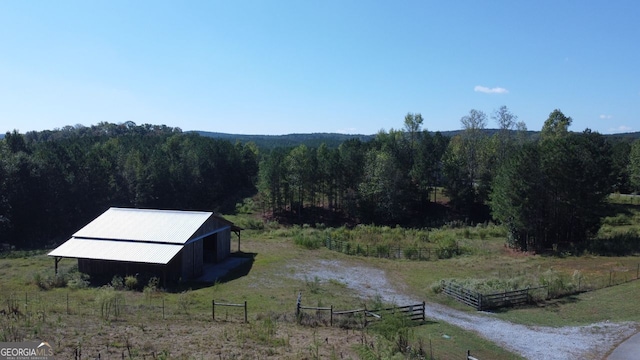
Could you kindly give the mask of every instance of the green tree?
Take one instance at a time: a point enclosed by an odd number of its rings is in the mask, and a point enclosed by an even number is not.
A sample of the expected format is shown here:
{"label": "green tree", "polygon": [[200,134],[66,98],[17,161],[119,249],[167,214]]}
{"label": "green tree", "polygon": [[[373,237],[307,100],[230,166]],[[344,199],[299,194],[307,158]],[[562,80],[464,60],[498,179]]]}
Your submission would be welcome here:
{"label": "green tree", "polygon": [[398,163],[388,151],[371,149],[367,155],[365,163],[363,179],[359,187],[360,197],[360,208],[363,219],[367,221],[381,223],[401,223],[407,217],[408,203],[410,205],[409,180],[405,173],[398,167]]}
{"label": "green tree", "polygon": [[289,184],[291,193],[290,199],[291,203],[290,205],[291,209],[297,211],[298,215],[301,215],[304,203],[306,192],[309,191],[311,176],[311,166],[309,153],[309,149],[304,145],[299,145],[290,151],[285,160],[287,184]]}
{"label": "green tree", "polygon": [[517,116],[510,112],[506,105],[493,112],[492,119],[497,123],[499,130],[496,135],[498,139],[497,158],[497,162],[500,163],[506,158],[513,145],[513,140],[512,133],[517,121]]}
{"label": "green tree", "polygon": [[536,240],[544,239],[545,210],[545,191],[544,176],[541,165],[538,143],[527,143],[518,149],[500,165],[494,180],[490,200],[490,205],[493,217],[501,222],[508,229],[508,237],[507,242],[510,246],[524,251],[535,250],[537,246]]}
{"label": "green tree", "polygon": [[611,174],[611,145],[600,135],[587,130],[579,135],[566,133],[562,136],[547,136],[542,142],[526,145],[511,158],[502,165],[494,182],[491,195],[491,207],[494,217],[509,228],[509,244],[524,250],[542,250],[557,246],[582,246],[590,236],[597,231],[613,182]]}
{"label": "green tree", "polygon": [[634,193],[640,192],[640,140],[636,140],[632,143],[629,155],[629,163],[628,168],[629,178],[630,184]]}
{"label": "green tree", "polygon": [[559,109],[555,109],[555,110],[551,112],[548,118],[545,122],[541,131],[541,138],[544,139],[561,137],[567,135],[569,126],[571,125],[572,121],[571,117],[565,116]]}

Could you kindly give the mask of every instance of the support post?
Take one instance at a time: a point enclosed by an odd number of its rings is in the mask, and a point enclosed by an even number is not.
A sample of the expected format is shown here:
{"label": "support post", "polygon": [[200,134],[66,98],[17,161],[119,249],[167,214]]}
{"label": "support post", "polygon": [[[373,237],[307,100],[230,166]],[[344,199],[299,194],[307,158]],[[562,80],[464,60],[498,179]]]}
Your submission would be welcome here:
{"label": "support post", "polygon": [[244,322],[247,323],[248,323],[247,310],[247,302],[245,299],[244,304]]}
{"label": "support post", "polygon": [[61,259],[61,257],[54,257],[55,267],[55,274],[57,277],[58,273],[58,264]]}
{"label": "support post", "polygon": [[215,321],[215,300],[212,300],[212,320]]}
{"label": "support post", "polygon": [[331,305],[330,310],[330,326],[333,326],[333,305]]}

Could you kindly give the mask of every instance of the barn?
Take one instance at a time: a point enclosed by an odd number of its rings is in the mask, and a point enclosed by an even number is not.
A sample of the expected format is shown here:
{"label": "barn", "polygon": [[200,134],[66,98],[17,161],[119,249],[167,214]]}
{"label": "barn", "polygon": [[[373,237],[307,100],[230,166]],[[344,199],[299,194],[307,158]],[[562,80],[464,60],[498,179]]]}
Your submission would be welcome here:
{"label": "barn", "polygon": [[77,258],[79,271],[88,274],[92,277],[106,277],[116,275],[151,274],[170,281],[194,279],[202,275],[205,265],[219,263],[231,254],[231,233],[235,233],[240,241],[240,228],[212,212],[122,208],[112,207],[72,235],[70,239],[52,251],[48,255],[55,258],[56,274],[58,262],[63,258]]}

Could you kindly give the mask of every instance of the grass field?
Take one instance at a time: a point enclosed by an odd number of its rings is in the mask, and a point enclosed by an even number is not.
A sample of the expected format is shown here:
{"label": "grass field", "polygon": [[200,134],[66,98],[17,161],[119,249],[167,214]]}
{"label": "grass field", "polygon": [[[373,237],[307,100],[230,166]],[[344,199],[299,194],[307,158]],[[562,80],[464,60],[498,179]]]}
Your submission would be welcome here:
{"label": "grass field", "polygon": [[[442,303],[464,311],[474,311],[437,292],[437,284],[444,279],[454,279],[481,289],[503,289],[543,282],[576,294],[521,308],[501,310],[494,316],[517,323],[553,326],[586,324],[603,321],[640,321],[640,315],[633,306],[640,295],[639,282],[631,281],[637,277],[640,261],[638,256],[600,256],[592,254],[553,256],[518,253],[504,247],[504,238],[499,228],[488,226],[453,228],[429,231],[426,239],[423,233],[398,229],[369,227],[354,230],[307,227],[283,228],[273,224],[262,224],[259,230],[245,230],[242,236],[242,252],[256,254],[249,270],[242,275],[208,286],[187,283],[168,291],[136,291],[86,286],[81,281],[71,286],[43,290],[37,284],[53,274],[54,261],[41,252],[15,253],[10,257],[0,258],[0,309],[9,314],[0,315],[0,341],[31,339],[50,341],[60,358],[72,358],[79,349],[84,359],[100,353],[101,358],[162,359],[279,359],[408,358],[397,351],[398,328],[352,328],[328,327],[319,317],[316,325],[299,325],[295,316],[296,296],[302,291],[305,304],[313,306],[333,306],[337,309],[355,309],[367,304],[374,306],[375,299],[364,299],[338,280],[320,282],[316,279],[296,277],[297,266],[320,259],[348,261],[383,270],[391,281],[402,285],[403,292],[415,298]],[[340,231],[355,241],[366,241],[367,236],[383,241],[412,244],[438,245],[439,239],[452,239],[465,251],[457,257],[430,261],[398,260],[350,256],[321,247],[313,250],[297,244],[296,237],[323,238],[330,231]],[[428,321],[406,328],[408,342],[417,353],[420,348],[427,358],[450,359],[463,358],[468,349],[479,359],[515,359],[519,357],[474,334],[441,322]],[[606,221],[607,227],[601,236],[637,231],[639,216],[634,204],[630,204]],[[211,301],[248,304],[248,323],[244,323],[242,308],[216,308],[216,320],[212,322]],[[227,217],[236,223],[259,222],[251,214]],[[73,273],[75,260],[61,260],[61,272]]]}

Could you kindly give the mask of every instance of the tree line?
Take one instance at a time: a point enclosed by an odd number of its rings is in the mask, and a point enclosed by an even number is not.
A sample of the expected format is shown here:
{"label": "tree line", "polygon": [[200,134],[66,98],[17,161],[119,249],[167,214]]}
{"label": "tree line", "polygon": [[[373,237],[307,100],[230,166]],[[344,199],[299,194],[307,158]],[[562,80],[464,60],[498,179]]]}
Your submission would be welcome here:
{"label": "tree line", "polygon": [[184,133],[178,128],[150,125],[138,125],[128,122],[120,125],[104,123],[89,127],[67,127],[54,131],[30,132],[23,135],[15,131],[6,134],[0,145],[0,242],[26,248],[35,248],[67,240],[68,236],[111,206],[197,210],[232,208],[239,198],[253,191],[258,168],[257,149],[250,144],[243,145]]}
{"label": "tree line", "polygon": [[[298,146],[290,148],[275,148],[262,158],[259,169],[258,188],[263,208],[274,215],[285,214],[301,221],[310,221],[304,213],[316,208],[324,208],[359,223],[368,223],[424,227],[449,221],[477,222],[490,220],[501,223],[509,230],[509,245],[525,250],[540,250],[583,243],[596,232],[607,205],[607,196],[612,192],[627,193],[640,190],[640,141],[631,142],[623,139],[607,138],[588,129],[581,133],[569,132],[572,119],[556,109],[552,112],[537,136],[531,137],[524,123],[504,105],[489,115],[474,109],[460,119],[462,131],[453,137],[448,137],[422,129],[423,119],[420,114],[407,113],[402,129],[379,132],[372,140],[365,142],[355,139],[347,140],[336,148]],[[448,199],[446,208],[437,202],[437,189],[443,189]],[[490,118],[498,129],[490,135],[485,131]]]}
{"label": "tree line", "polygon": [[[559,244],[583,242],[596,232],[610,192],[628,193],[640,190],[640,142],[609,138],[588,130],[579,133],[568,131],[572,120],[557,109],[552,112],[537,136],[531,136],[526,126],[504,105],[489,115],[474,109],[460,119],[461,131],[452,137],[426,131],[421,114],[407,113],[401,129],[380,132],[367,141],[359,138],[346,139],[337,146],[304,144],[260,149],[254,144],[215,139],[165,126],[103,123],[90,127],[78,126],[49,131],[7,134],[0,142],[0,242],[26,247],[37,247],[53,242],[59,242],[111,206],[231,211],[241,198],[255,195],[265,215],[297,222],[313,224],[327,221],[427,227],[450,221],[474,222],[491,220],[503,224],[509,231],[509,244],[524,250],[540,250]],[[486,130],[489,121],[495,122],[497,130],[489,134]],[[441,202],[442,188],[447,199],[446,205]]]}

